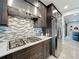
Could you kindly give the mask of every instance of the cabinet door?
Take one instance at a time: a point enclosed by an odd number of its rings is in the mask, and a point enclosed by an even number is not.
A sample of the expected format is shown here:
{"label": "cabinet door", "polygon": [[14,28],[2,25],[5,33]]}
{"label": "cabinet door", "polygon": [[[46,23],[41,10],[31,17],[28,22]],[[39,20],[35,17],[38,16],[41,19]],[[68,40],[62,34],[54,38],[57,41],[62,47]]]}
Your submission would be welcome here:
{"label": "cabinet door", "polygon": [[46,27],[46,22],[47,10],[45,6],[41,3],[38,4],[40,4],[39,9],[40,13],[42,17],[40,18],[39,18],[41,22],[41,27]]}
{"label": "cabinet door", "polygon": [[3,58],[0,58],[1,59],[6,59],[6,57],[1,57]]}
{"label": "cabinet door", "polygon": [[43,59],[43,44],[41,43],[36,45],[35,45],[27,48],[14,53],[10,56],[10,55],[6,58],[9,59]]}
{"label": "cabinet door", "polygon": [[30,53],[30,59],[43,59],[43,44],[41,43],[39,44],[38,44],[34,46],[32,46],[32,49]]}
{"label": "cabinet door", "polygon": [[7,9],[7,0],[3,0],[3,5],[2,16],[2,24],[4,25],[8,25],[8,20]]}
{"label": "cabinet door", "polygon": [[12,54],[12,59],[30,59],[30,57],[31,47],[28,47],[28,48],[21,50]]}
{"label": "cabinet door", "polygon": [[3,25],[7,25],[8,21],[7,14],[7,0],[0,0],[0,24]]}
{"label": "cabinet door", "polygon": [[13,56],[13,58],[11,59],[30,59],[30,53],[29,55],[30,52],[27,53],[26,51],[25,53],[17,55],[18,56]]}
{"label": "cabinet door", "polygon": [[40,2],[39,3],[39,9],[38,7],[39,11],[39,13],[38,11],[39,16],[41,16],[36,23],[36,27],[46,27],[46,22],[47,10],[45,6]]}
{"label": "cabinet door", "polygon": [[0,0],[0,25],[2,22],[2,16],[3,4],[3,0]]}
{"label": "cabinet door", "polygon": [[44,59],[47,59],[49,57],[50,53],[50,47],[49,43],[50,45],[50,40],[48,40],[43,43],[44,49]]}
{"label": "cabinet door", "polygon": [[50,40],[46,41],[46,56],[49,57],[50,55]]}

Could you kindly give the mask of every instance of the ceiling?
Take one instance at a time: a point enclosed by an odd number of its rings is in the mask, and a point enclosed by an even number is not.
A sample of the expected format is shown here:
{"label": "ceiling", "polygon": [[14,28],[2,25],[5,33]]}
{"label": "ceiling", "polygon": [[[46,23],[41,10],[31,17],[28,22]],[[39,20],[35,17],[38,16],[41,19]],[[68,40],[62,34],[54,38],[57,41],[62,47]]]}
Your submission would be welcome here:
{"label": "ceiling", "polygon": [[46,6],[52,3],[54,4],[61,13],[65,13],[72,10],[77,9],[79,9],[79,0],[41,0],[39,1],[43,2]]}

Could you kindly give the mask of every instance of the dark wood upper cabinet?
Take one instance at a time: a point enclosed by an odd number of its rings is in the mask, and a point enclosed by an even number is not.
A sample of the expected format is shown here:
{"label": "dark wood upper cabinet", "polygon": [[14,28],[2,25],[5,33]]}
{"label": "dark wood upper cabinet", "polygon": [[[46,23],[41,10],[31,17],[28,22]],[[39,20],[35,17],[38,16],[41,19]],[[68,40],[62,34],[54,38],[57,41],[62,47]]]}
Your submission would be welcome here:
{"label": "dark wood upper cabinet", "polygon": [[54,17],[57,18],[61,15],[62,15],[54,5],[55,4],[51,4],[47,6],[47,16],[50,18]]}
{"label": "dark wood upper cabinet", "polygon": [[[38,21],[36,23],[37,24],[37,27],[46,27],[46,16],[47,16],[47,9],[45,5],[39,2],[38,2],[38,0],[26,0],[29,1],[30,3],[24,1],[24,0],[13,0],[12,5],[10,7],[16,8],[15,9],[18,9],[18,11],[25,11],[25,13],[30,13],[31,15],[34,15],[35,17],[38,17]],[[0,0],[0,25],[8,25],[8,7],[9,5],[7,3],[9,0]],[[40,5],[38,7],[35,7],[35,6]],[[32,3],[32,4],[29,4]],[[34,4],[32,5],[32,4]],[[35,5],[35,6],[34,5]]]}
{"label": "dark wood upper cabinet", "polygon": [[7,13],[7,0],[0,0],[0,25],[5,26],[9,25],[8,24],[8,20]]}
{"label": "dark wood upper cabinet", "polygon": [[40,13],[41,16],[38,20],[38,22],[37,20],[35,24],[37,25],[34,27],[46,27],[46,23],[47,15],[47,9],[45,5],[41,2],[39,2],[39,7],[38,8],[39,12],[38,15]]}
{"label": "dark wood upper cabinet", "polygon": [[52,24],[52,21],[54,18],[57,19],[57,22],[61,16],[62,18],[62,15],[54,5],[55,4],[51,4],[47,6],[47,27],[51,28]]}

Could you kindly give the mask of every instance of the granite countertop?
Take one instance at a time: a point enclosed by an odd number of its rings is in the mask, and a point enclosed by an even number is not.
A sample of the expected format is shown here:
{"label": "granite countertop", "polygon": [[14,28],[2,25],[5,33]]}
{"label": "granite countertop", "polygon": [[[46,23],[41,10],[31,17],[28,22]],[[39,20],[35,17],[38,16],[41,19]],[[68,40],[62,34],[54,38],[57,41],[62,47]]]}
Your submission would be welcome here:
{"label": "granite countertop", "polygon": [[16,48],[8,50],[8,42],[7,41],[1,42],[0,40],[0,57],[2,57],[15,52],[20,50],[31,46],[45,41],[51,39],[52,37],[43,36],[39,36],[37,37],[43,39],[32,43],[27,44]]}

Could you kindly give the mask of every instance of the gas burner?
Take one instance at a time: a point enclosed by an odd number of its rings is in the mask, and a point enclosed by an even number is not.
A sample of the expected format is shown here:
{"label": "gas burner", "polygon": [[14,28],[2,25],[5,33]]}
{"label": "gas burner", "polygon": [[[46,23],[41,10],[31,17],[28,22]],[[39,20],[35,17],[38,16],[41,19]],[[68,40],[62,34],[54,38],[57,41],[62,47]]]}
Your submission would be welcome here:
{"label": "gas burner", "polygon": [[26,43],[26,44],[35,42],[41,40],[40,38],[36,37],[29,37],[23,41],[27,42]]}
{"label": "gas burner", "polygon": [[9,49],[17,48],[18,47],[23,46],[23,45],[32,43],[40,40],[43,40],[37,37],[29,37],[25,39],[20,39],[10,40],[9,43]]}
{"label": "gas burner", "polygon": [[23,39],[15,39],[17,40],[13,40],[9,41],[9,49],[11,49],[21,46],[25,45],[25,41],[24,43]]}

